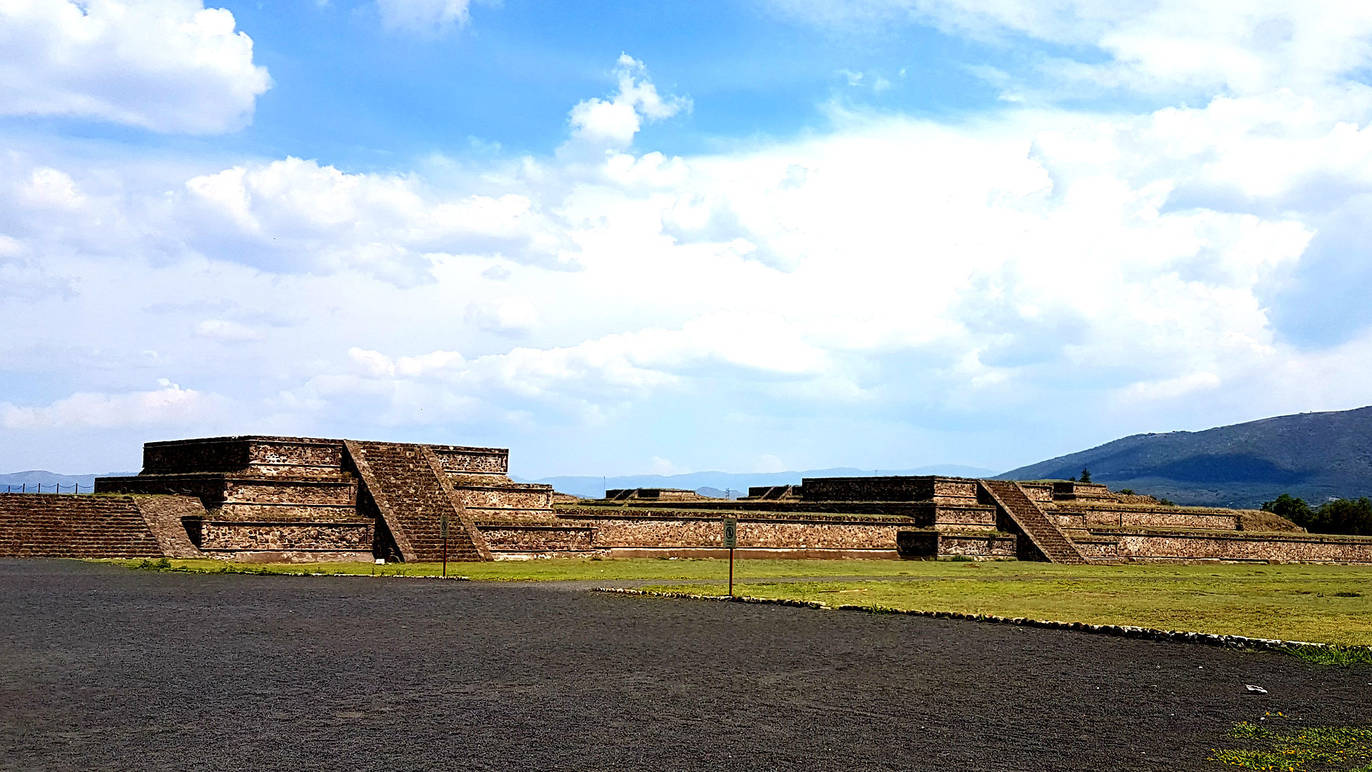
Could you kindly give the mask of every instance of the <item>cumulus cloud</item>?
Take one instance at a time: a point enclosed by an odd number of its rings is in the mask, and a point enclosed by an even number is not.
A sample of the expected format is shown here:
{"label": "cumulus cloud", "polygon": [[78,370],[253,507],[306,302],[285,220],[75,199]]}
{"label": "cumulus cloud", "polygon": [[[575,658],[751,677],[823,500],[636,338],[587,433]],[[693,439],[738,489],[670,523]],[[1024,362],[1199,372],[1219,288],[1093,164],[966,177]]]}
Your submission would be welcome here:
{"label": "cumulus cloud", "polygon": [[356,269],[406,284],[422,278],[432,253],[493,255],[520,262],[551,264],[564,262],[565,237],[531,198],[521,194],[503,192],[447,197],[426,189],[421,181],[405,176],[346,172],[314,161],[290,158],[261,165],[239,166],[188,180],[185,185],[190,206],[183,216],[197,245],[211,255],[227,246],[244,261],[272,271]]}
{"label": "cumulus cloud", "polygon": [[[1311,303],[1289,288],[1367,272],[1360,228],[1372,199],[1370,107],[1357,88],[1219,93],[1190,104],[1136,112],[1011,107],[958,123],[855,111],[828,131],[680,158],[630,147],[644,121],[686,108],[657,94],[639,62],[621,60],[618,94],[577,105],[568,141],[592,152],[487,161],[434,174],[357,173],[298,158],[243,164],[154,185],[89,174],[80,165],[0,156],[0,275],[30,276],[42,254],[46,269],[74,279],[78,302],[31,294],[0,306],[0,326],[37,341],[80,339],[107,371],[129,365],[182,380],[229,361],[234,372],[271,373],[270,385],[247,379],[206,385],[216,393],[251,393],[238,409],[340,434],[339,420],[403,431],[463,434],[481,427],[496,443],[519,431],[531,454],[559,452],[544,434],[564,427],[563,441],[612,457],[637,435],[696,432],[713,420],[741,427],[720,463],[772,466],[763,455],[784,447],[788,464],[853,463],[864,453],[952,453],[983,466],[1027,460],[961,428],[983,421],[1024,428],[1025,415],[1076,437],[1176,427],[1181,404],[1207,425],[1281,411],[1351,406],[1372,370],[1367,319],[1346,320],[1337,341],[1292,341],[1289,309]],[[960,427],[932,451],[914,439],[929,425]],[[35,426],[55,408],[7,406],[11,420]],[[290,309],[279,334],[260,335],[261,318]],[[622,458],[648,459],[656,449],[636,446]],[[128,307],[166,310],[130,317]],[[672,452],[684,466],[706,462]]]}
{"label": "cumulus cloud", "polygon": [[0,114],[79,117],[137,126],[160,132],[210,134],[236,130],[250,122],[257,97],[269,89],[271,81],[266,69],[253,63],[253,41],[243,32],[235,30],[235,19],[228,10],[203,7],[200,0],[83,0],[13,0],[0,5],[0,78]]}
{"label": "cumulus cloud", "polygon": [[691,103],[688,97],[674,96],[662,97],[648,77],[646,68],[643,63],[626,54],[621,54],[616,64],[615,73],[618,83],[618,91],[608,99],[592,98],[580,102],[571,109],[570,118],[573,140],[593,145],[620,148],[630,145],[644,122],[662,120],[691,109]]}
{"label": "cumulus cloud", "polygon": [[223,408],[225,400],[220,396],[182,387],[163,378],[155,390],[115,393],[79,392],[46,405],[24,406],[0,401],[0,425],[9,430],[102,429],[142,426],[188,425],[208,420],[212,414]]}

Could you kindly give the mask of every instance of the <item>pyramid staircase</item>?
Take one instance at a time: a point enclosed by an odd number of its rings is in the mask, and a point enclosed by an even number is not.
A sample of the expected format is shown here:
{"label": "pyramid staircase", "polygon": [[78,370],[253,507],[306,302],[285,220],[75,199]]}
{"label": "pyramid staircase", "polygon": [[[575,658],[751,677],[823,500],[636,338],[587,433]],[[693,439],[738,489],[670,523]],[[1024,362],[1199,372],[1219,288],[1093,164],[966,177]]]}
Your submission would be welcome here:
{"label": "pyramid staircase", "polygon": [[405,561],[434,561],[442,559],[444,551],[442,521],[445,514],[448,520],[447,558],[456,561],[479,561],[492,559],[489,547],[466,512],[442,468],[441,462],[432,449],[423,445],[345,440],[345,447],[366,491],[375,503]]}
{"label": "pyramid staircase", "polygon": [[1088,562],[1070,539],[1027,494],[1017,482],[1001,480],[980,480],[982,489],[1004,514],[1008,516],[1046,560],[1053,563],[1083,564]]}
{"label": "pyramid staircase", "polygon": [[164,553],[133,496],[107,496],[0,493],[0,556],[27,558],[120,558],[161,557]]}

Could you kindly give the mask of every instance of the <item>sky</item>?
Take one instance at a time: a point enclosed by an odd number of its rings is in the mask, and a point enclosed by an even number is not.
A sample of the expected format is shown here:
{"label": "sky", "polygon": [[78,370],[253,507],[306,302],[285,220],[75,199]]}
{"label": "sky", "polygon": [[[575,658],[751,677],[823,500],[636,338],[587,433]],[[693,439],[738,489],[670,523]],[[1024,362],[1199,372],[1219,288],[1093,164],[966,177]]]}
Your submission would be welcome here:
{"label": "sky", "polygon": [[1286,413],[1354,408],[1372,403],[1372,268],[1366,235],[1372,211],[1372,3],[1140,0],[720,0],[582,3],[508,0],[0,0],[0,470],[136,471],[143,441],[229,434],[282,434],[510,447],[512,471],[522,477],[966,464],[1000,471],[1133,434],[1209,427]]}

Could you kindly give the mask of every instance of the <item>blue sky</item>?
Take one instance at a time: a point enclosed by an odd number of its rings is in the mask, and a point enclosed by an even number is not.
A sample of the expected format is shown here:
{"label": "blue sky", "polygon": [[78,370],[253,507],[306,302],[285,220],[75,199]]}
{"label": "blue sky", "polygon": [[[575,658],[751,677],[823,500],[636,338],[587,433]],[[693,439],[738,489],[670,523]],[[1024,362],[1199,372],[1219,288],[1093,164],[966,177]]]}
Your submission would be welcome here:
{"label": "blue sky", "polygon": [[1137,432],[1194,429],[1282,413],[1364,406],[1372,369],[1372,282],[1364,236],[1372,209],[1372,12],[1355,3],[1179,2],[904,0],[571,3],[368,0],[216,3],[198,0],[13,0],[0,11],[0,320],[0,469],[133,470],[142,441],[213,434],[284,433],[508,446],[522,476],[968,464],[1001,470]]}

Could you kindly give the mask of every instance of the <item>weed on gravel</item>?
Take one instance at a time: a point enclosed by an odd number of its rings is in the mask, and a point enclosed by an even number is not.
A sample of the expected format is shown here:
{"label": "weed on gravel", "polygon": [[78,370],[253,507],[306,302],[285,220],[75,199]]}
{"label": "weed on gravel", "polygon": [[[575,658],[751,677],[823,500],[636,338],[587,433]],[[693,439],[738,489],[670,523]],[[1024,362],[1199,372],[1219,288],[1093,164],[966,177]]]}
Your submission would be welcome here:
{"label": "weed on gravel", "polygon": [[1372,727],[1323,727],[1277,728],[1287,718],[1280,712],[1269,712],[1260,720],[1265,723],[1238,722],[1230,731],[1229,737],[1242,747],[1214,749],[1209,760],[1226,766],[1252,770],[1280,770],[1286,772],[1323,772],[1337,770],[1341,772],[1372,772]]}

